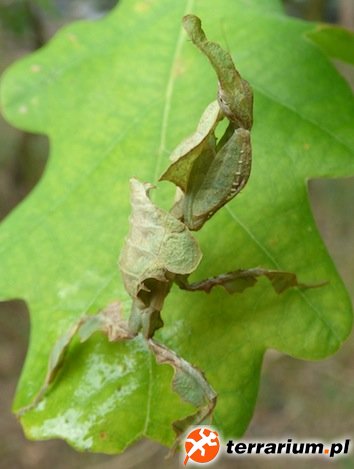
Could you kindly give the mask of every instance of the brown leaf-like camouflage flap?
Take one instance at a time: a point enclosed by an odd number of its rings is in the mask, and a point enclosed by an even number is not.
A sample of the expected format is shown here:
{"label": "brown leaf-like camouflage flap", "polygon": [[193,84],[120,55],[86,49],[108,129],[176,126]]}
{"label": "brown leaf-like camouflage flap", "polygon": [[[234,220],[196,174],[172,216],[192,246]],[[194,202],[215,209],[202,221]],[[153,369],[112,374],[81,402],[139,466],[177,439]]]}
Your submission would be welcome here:
{"label": "brown leaf-like camouflage flap", "polygon": [[154,205],[149,198],[149,192],[153,185],[146,183],[142,183],[136,179],[131,179],[131,197],[132,211],[130,219],[130,230],[120,255],[119,264],[126,290],[133,299],[138,299],[140,292],[149,291],[145,281],[152,279],[162,282],[170,282],[176,274],[189,274],[196,269],[202,257],[199,245],[186,226],[172,215]]}

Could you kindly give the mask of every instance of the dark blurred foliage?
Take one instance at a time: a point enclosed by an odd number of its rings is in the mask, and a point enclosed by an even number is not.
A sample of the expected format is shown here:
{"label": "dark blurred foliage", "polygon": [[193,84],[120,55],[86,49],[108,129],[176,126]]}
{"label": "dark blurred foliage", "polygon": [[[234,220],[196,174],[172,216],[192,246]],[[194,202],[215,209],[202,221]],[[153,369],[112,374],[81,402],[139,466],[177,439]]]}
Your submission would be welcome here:
{"label": "dark blurred foliage", "polygon": [[336,0],[315,0],[311,1],[303,0],[295,0],[289,1],[283,0],[284,5],[286,10],[288,14],[294,16],[308,20],[314,21],[319,20],[324,20],[328,22],[337,23],[339,14],[338,1]]}
{"label": "dark blurred foliage", "polygon": [[332,23],[337,23],[349,28],[354,29],[354,0],[282,0],[286,11],[289,15],[305,19],[311,21],[322,21]]}

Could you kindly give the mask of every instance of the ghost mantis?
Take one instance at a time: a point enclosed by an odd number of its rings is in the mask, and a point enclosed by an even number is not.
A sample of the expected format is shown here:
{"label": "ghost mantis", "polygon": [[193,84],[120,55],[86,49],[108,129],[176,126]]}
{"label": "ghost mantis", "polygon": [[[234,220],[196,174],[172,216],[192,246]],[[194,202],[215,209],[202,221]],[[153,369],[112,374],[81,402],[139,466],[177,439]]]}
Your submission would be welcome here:
{"label": "ghost mantis", "polygon": [[[141,333],[146,340],[149,348],[160,364],[168,364],[174,368],[173,388],[182,399],[194,405],[197,409],[195,413],[173,424],[177,435],[182,434],[189,425],[201,423],[211,418],[217,399],[216,393],[200,370],[154,339],[155,331],[163,326],[161,314],[165,300],[174,283],[182,290],[210,292],[214,287],[221,286],[230,294],[239,293],[255,284],[260,276],[268,278],[276,292],[280,293],[291,287],[309,288],[320,285],[305,285],[299,282],[294,273],[258,268],[228,272],[192,284],[188,282],[189,275],[197,269],[202,257],[198,243],[191,233],[198,230],[226,204],[236,196],[246,185],[250,174],[252,157],[250,133],[253,121],[253,94],[249,83],[240,76],[230,55],[217,44],[209,41],[201,27],[201,20],[192,14],[183,17],[183,25],[189,37],[197,48],[206,56],[216,73],[218,80],[217,99],[207,106],[194,133],[186,139],[173,151],[170,164],[160,178],[176,185],[178,195],[169,213],[161,209],[150,200],[149,194],[153,186],[135,179],[130,180],[132,213],[130,219],[130,229],[119,259],[119,265],[125,288],[132,300],[131,312],[128,322],[122,318],[120,302],[109,306],[95,316],[84,316],[59,339],[51,354],[45,382],[31,403],[17,413],[21,415],[36,407],[53,383],[63,361],[66,352],[74,336],[78,335],[82,343],[99,330],[111,341],[131,340]],[[229,122],[220,140],[216,136],[216,129],[224,118]]]}

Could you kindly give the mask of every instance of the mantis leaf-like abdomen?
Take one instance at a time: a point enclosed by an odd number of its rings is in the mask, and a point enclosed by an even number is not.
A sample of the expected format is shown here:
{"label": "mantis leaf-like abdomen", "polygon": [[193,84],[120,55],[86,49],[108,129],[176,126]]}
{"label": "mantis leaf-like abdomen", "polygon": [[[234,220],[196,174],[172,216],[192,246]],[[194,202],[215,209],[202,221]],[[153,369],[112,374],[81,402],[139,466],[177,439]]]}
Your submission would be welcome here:
{"label": "mantis leaf-like abdomen", "polygon": [[253,95],[252,90],[248,82],[242,78],[236,69],[230,54],[222,48],[219,44],[209,41],[201,27],[201,20],[197,17],[193,15],[186,15],[183,19],[183,25],[188,35],[192,41],[205,55],[209,60],[217,75],[219,83],[218,99],[220,107],[227,118],[234,123],[235,127],[241,127],[250,130],[253,122]]}
{"label": "mantis leaf-like abdomen", "polygon": [[225,204],[238,194],[248,181],[251,169],[251,150],[250,135],[249,131],[241,128],[235,130],[233,134],[224,146],[210,158],[201,158],[197,160],[192,169],[184,201],[185,205],[184,216],[184,221],[191,230],[199,230],[204,223]]}
{"label": "mantis leaf-like abdomen", "polygon": [[215,100],[207,106],[199,122],[196,130],[192,135],[188,137],[179,145],[175,148],[170,157],[172,162],[160,178],[160,180],[167,180],[172,182],[186,192],[188,184],[189,177],[192,170],[193,164],[208,144],[208,138],[215,133],[214,131],[219,121],[223,118],[218,102]]}

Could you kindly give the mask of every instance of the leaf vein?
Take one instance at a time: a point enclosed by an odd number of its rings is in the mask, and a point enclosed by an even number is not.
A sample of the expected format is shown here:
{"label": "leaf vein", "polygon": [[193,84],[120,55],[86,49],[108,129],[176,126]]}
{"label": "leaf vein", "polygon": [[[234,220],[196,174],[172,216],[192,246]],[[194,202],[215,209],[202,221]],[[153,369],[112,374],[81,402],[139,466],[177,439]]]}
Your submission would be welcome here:
{"label": "leaf vein", "polygon": [[[180,55],[183,44],[185,40],[185,34],[182,26],[180,26],[179,33],[176,43],[176,45],[171,65],[168,79],[165,94],[165,101],[161,125],[160,137],[160,141],[157,155],[157,159],[155,169],[154,178],[153,180],[155,184],[158,179],[161,162],[163,155],[166,151],[166,144],[168,123],[171,109],[171,104],[174,86],[176,77],[175,72],[176,64]],[[193,8],[194,0],[187,0],[187,6],[186,4],[185,14],[189,12]]]}

